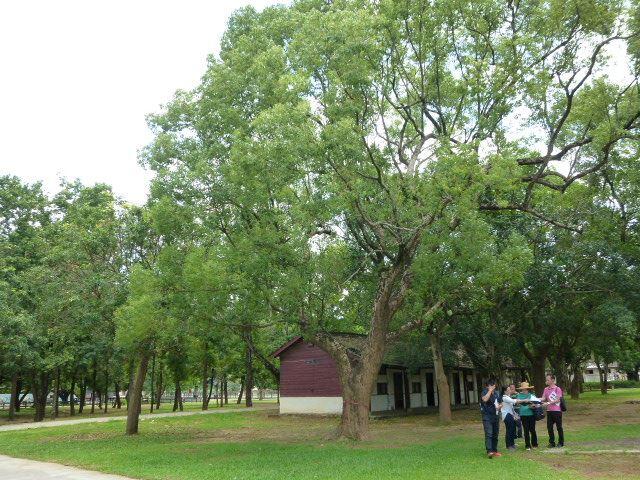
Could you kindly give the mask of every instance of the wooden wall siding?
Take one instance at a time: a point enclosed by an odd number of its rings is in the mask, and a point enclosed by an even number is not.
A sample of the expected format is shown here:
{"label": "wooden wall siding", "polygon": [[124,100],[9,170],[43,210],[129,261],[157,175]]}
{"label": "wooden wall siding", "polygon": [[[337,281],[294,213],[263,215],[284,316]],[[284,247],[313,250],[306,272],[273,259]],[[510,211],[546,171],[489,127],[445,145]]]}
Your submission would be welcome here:
{"label": "wooden wall siding", "polygon": [[341,396],[342,394],[337,368],[332,358],[321,348],[306,342],[299,342],[280,354],[280,394],[284,397],[320,397]]}

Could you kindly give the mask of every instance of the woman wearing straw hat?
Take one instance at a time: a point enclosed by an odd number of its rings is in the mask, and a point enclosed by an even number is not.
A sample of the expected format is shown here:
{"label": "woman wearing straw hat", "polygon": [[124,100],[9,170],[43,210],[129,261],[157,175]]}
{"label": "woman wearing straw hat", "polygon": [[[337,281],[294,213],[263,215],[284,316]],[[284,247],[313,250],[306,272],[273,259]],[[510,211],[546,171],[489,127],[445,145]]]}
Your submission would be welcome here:
{"label": "woman wearing straw hat", "polygon": [[538,442],[536,430],[536,422],[533,408],[539,408],[539,406],[531,402],[540,402],[540,399],[535,396],[531,391],[535,387],[524,380],[517,389],[519,392],[515,399],[520,400],[520,417],[521,417],[524,430],[525,444],[526,450],[530,450],[538,447]]}

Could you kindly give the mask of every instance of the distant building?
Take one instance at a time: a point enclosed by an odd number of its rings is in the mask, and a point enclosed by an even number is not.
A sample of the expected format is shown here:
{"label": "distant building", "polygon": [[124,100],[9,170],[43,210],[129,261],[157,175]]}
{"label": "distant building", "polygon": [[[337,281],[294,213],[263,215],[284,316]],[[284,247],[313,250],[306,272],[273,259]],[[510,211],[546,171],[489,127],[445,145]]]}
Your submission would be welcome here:
{"label": "distant building", "polygon": [[[604,369],[606,372],[607,377],[607,381],[627,380],[627,376],[626,372],[620,371],[619,363],[615,362],[610,364]],[[594,362],[589,362],[586,366],[583,373],[583,378],[584,382],[600,382],[600,377],[598,367]]]}
{"label": "distant building", "polygon": [[[335,362],[324,350],[298,336],[283,345],[272,354],[280,359],[280,412],[284,414],[338,414],[342,412],[343,401],[341,387]],[[423,367],[410,369],[386,355],[382,364],[375,387],[372,392],[370,407],[371,412],[380,412],[438,407],[437,387],[433,367],[427,365]],[[451,404],[455,406],[476,404],[479,400],[479,392],[482,387],[482,376],[468,361],[461,360],[455,365],[447,365],[446,370],[450,386]],[[341,342],[357,350],[364,337],[357,335],[343,334]]]}

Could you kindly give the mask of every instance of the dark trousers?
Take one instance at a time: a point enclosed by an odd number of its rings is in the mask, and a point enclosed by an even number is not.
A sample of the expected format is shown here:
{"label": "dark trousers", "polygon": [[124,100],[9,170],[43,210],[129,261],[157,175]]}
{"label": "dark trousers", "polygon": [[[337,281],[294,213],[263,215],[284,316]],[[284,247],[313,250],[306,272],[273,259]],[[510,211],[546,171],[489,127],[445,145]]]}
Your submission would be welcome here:
{"label": "dark trousers", "polygon": [[487,453],[493,452],[497,452],[498,441],[499,433],[499,417],[496,415],[492,415],[488,416],[483,416],[483,424],[485,436],[485,444]]}
{"label": "dark trousers", "polygon": [[517,438],[523,438],[523,432],[522,421],[520,417],[518,417],[518,418],[515,423],[516,423],[517,434]]}
{"label": "dark trousers", "polygon": [[564,446],[564,435],[562,423],[562,412],[554,411],[547,411],[547,426],[549,438],[549,442],[551,445],[555,445],[555,437],[553,427],[555,423],[558,433],[558,445]]}
{"label": "dark trousers", "polygon": [[535,416],[531,415],[527,416],[521,416],[524,432],[525,444],[526,448],[538,447],[538,442],[536,430],[536,423]]}
{"label": "dark trousers", "polygon": [[515,446],[516,430],[516,423],[511,413],[506,415],[504,420],[506,432],[505,437],[506,446],[507,448]]}

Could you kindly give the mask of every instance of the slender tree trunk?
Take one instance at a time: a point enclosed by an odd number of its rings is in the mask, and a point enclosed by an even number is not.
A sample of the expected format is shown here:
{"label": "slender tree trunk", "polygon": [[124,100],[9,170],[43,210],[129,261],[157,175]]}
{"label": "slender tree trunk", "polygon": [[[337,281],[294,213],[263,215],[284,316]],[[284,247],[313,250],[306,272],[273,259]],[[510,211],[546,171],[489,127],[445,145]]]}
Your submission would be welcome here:
{"label": "slender tree trunk", "polygon": [[439,416],[440,422],[446,424],[452,421],[451,403],[450,388],[447,375],[444,369],[444,364],[441,345],[440,338],[435,332],[429,335],[431,346],[434,368],[437,387]]}
{"label": "slender tree trunk", "polygon": [[16,399],[15,397],[16,402],[14,406],[15,410],[16,413],[20,411],[22,401],[19,397],[22,390],[22,378],[18,376],[17,383],[17,392]]}
{"label": "slender tree trunk", "polygon": [[150,356],[148,352],[144,352],[141,356],[133,385],[133,390],[129,392],[129,397],[126,430],[126,435],[133,435],[138,433],[138,429],[139,417],[141,410],[142,396],[142,392],[146,376]]}
{"label": "slender tree trunk", "polygon": [[156,356],[154,351],[152,358],[151,376],[150,381],[150,393],[151,391],[150,397],[151,395],[150,402],[150,413],[153,413],[154,405],[153,394],[154,391],[155,363]]}
{"label": "slender tree trunk", "polygon": [[19,383],[19,378],[16,372],[12,377],[11,382],[10,402],[9,407],[9,420],[13,420],[15,417],[16,409],[16,405],[19,395],[19,389],[18,391]]}
{"label": "slender tree trunk", "polygon": [[108,412],[109,396],[108,392],[109,388],[109,379],[108,364],[108,360],[106,364],[108,368],[105,368],[105,386],[104,407],[104,411],[105,415]]}
{"label": "slender tree trunk", "polygon": [[97,369],[95,359],[93,364],[92,383],[91,404],[91,414],[94,414],[95,410],[96,385]]}
{"label": "slender tree trunk", "polygon": [[133,361],[129,361],[129,381],[126,395],[125,396],[127,404],[127,411],[129,410],[130,400],[130,392],[132,392],[134,387],[135,377],[134,375],[135,371],[135,366]]}
{"label": "slender tree trunk", "polygon": [[208,410],[209,407],[210,395],[208,395],[209,389],[209,364],[207,356],[205,352],[205,356],[203,361],[202,374],[202,410]]}
{"label": "slender tree trunk", "polygon": [[608,363],[604,361],[604,366],[601,366],[600,362],[596,362],[599,374],[600,382],[600,390],[602,395],[608,394]]}
{"label": "slender tree trunk", "polygon": [[60,369],[59,366],[56,370],[55,385],[54,389],[53,408],[53,418],[57,418],[59,415],[59,405],[60,383]]}
{"label": "slender tree trunk", "polygon": [[223,380],[224,400],[224,404],[227,405],[228,405],[228,388],[227,375],[226,372],[223,376]]}
{"label": "slender tree trunk", "polygon": [[76,412],[75,411],[75,399],[76,375],[76,371],[74,370],[72,374],[70,392],[69,398],[70,416],[75,416]]}
{"label": "slender tree trunk", "polygon": [[207,402],[207,406],[209,405],[212,397],[213,391],[215,374],[215,370],[213,368],[211,371],[211,375],[209,383],[209,388],[207,393],[206,391]]}
{"label": "slender tree trunk", "polygon": [[115,390],[115,406],[117,409],[121,409],[122,404],[120,394],[120,387],[118,382],[115,382],[114,386]]}
{"label": "slender tree trunk", "polygon": [[182,411],[181,407],[182,401],[182,395],[180,381],[176,380],[175,382],[175,386],[174,401],[173,410],[174,412],[178,410],[180,408]]}
{"label": "slender tree trunk", "polygon": [[581,364],[574,364],[571,368],[573,376],[570,385],[570,393],[571,399],[575,400],[579,399],[581,391],[581,384],[583,379],[582,376],[582,371]]}
{"label": "slender tree trunk", "polygon": [[[253,357],[251,349],[247,345],[245,352],[245,367],[246,371],[245,390],[245,407],[252,407],[253,405],[252,390],[254,385],[253,364]],[[251,335],[250,329],[248,335]]]}
{"label": "slender tree trunk", "polygon": [[162,361],[160,361],[159,370],[159,375],[157,391],[156,400],[156,410],[160,409],[162,395],[164,390],[163,377],[163,372],[164,370]]}
{"label": "slender tree trunk", "polygon": [[86,375],[83,375],[81,383],[80,394],[80,398],[78,412],[80,414],[82,414],[85,406],[86,400],[86,387],[87,389]]}
{"label": "slender tree trunk", "polygon": [[238,405],[242,403],[243,394],[244,392],[244,378],[242,378],[239,392],[237,402]]}

